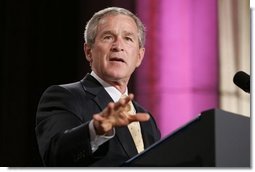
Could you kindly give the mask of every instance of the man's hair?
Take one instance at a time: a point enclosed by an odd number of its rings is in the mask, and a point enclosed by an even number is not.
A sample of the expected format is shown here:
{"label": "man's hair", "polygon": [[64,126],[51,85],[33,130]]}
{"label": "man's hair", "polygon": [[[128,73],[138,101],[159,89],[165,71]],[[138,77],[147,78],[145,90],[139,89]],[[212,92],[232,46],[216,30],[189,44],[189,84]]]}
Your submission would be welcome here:
{"label": "man's hair", "polygon": [[145,41],[145,28],[143,24],[139,18],[131,12],[130,11],[123,8],[115,7],[110,7],[99,11],[95,13],[92,17],[87,23],[85,28],[84,35],[85,43],[86,43],[90,46],[92,46],[94,44],[97,32],[98,22],[99,24],[100,19],[104,18],[105,16],[116,15],[120,14],[130,16],[135,22],[137,26],[138,30],[139,47],[144,47]]}

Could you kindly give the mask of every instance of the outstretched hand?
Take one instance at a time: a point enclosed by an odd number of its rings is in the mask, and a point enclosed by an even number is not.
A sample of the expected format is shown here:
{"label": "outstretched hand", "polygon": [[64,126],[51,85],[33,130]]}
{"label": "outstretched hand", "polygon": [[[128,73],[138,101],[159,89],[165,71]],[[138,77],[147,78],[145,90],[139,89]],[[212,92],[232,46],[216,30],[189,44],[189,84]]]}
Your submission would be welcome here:
{"label": "outstretched hand", "polygon": [[115,103],[111,102],[108,105],[103,111],[93,116],[93,122],[95,129],[96,133],[99,135],[103,135],[108,133],[111,132],[114,127],[117,127],[126,126],[132,122],[136,121],[140,121],[141,122],[146,121],[150,119],[150,116],[146,113],[137,113],[136,115],[130,114],[128,112],[129,101],[133,101],[134,96],[133,94],[129,94],[128,96],[122,99]]}

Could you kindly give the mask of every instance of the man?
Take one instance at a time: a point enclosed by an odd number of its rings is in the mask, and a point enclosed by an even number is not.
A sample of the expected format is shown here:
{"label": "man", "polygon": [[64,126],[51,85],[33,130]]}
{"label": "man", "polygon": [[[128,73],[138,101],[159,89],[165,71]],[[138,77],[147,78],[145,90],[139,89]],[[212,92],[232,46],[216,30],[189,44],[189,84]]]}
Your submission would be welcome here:
{"label": "man", "polygon": [[[126,9],[111,7],[95,13],[86,26],[84,35],[85,37],[84,50],[86,57],[90,64],[92,72],[79,82],[63,85],[49,87],[43,94],[39,103],[38,108],[36,122],[36,132],[39,149],[43,161],[46,166],[119,166],[132,157],[160,139],[160,133],[152,116],[141,107],[138,103],[133,100],[133,95],[128,93],[127,85],[131,75],[137,67],[141,64],[144,54],[144,26],[136,16]],[[133,130],[137,130],[134,137]]]}

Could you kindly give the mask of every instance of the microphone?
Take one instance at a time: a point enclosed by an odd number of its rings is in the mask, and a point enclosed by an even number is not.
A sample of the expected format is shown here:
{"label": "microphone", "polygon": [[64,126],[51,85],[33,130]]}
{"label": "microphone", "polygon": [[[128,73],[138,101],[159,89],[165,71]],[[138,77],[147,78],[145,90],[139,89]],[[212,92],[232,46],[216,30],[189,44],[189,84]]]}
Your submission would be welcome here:
{"label": "microphone", "polygon": [[240,88],[244,91],[248,93],[250,93],[250,75],[249,75],[246,73],[242,71],[240,71],[236,73],[233,78],[233,82]]}

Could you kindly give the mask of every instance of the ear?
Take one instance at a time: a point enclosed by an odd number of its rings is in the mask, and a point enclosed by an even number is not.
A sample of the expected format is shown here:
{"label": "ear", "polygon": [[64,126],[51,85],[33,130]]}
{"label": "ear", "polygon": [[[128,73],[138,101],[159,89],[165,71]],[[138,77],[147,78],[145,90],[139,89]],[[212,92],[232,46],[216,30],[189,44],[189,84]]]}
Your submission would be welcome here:
{"label": "ear", "polygon": [[144,57],[145,52],[145,48],[140,48],[139,51],[137,62],[136,67],[139,67],[142,62],[142,61]]}
{"label": "ear", "polygon": [[87,59],[87,60],[91,65],[92,59],[92,55],[91,50],[92,50],[91,46],[87,45],[89,44],[84,43],[84,47],[83,47],[86,59]]}

